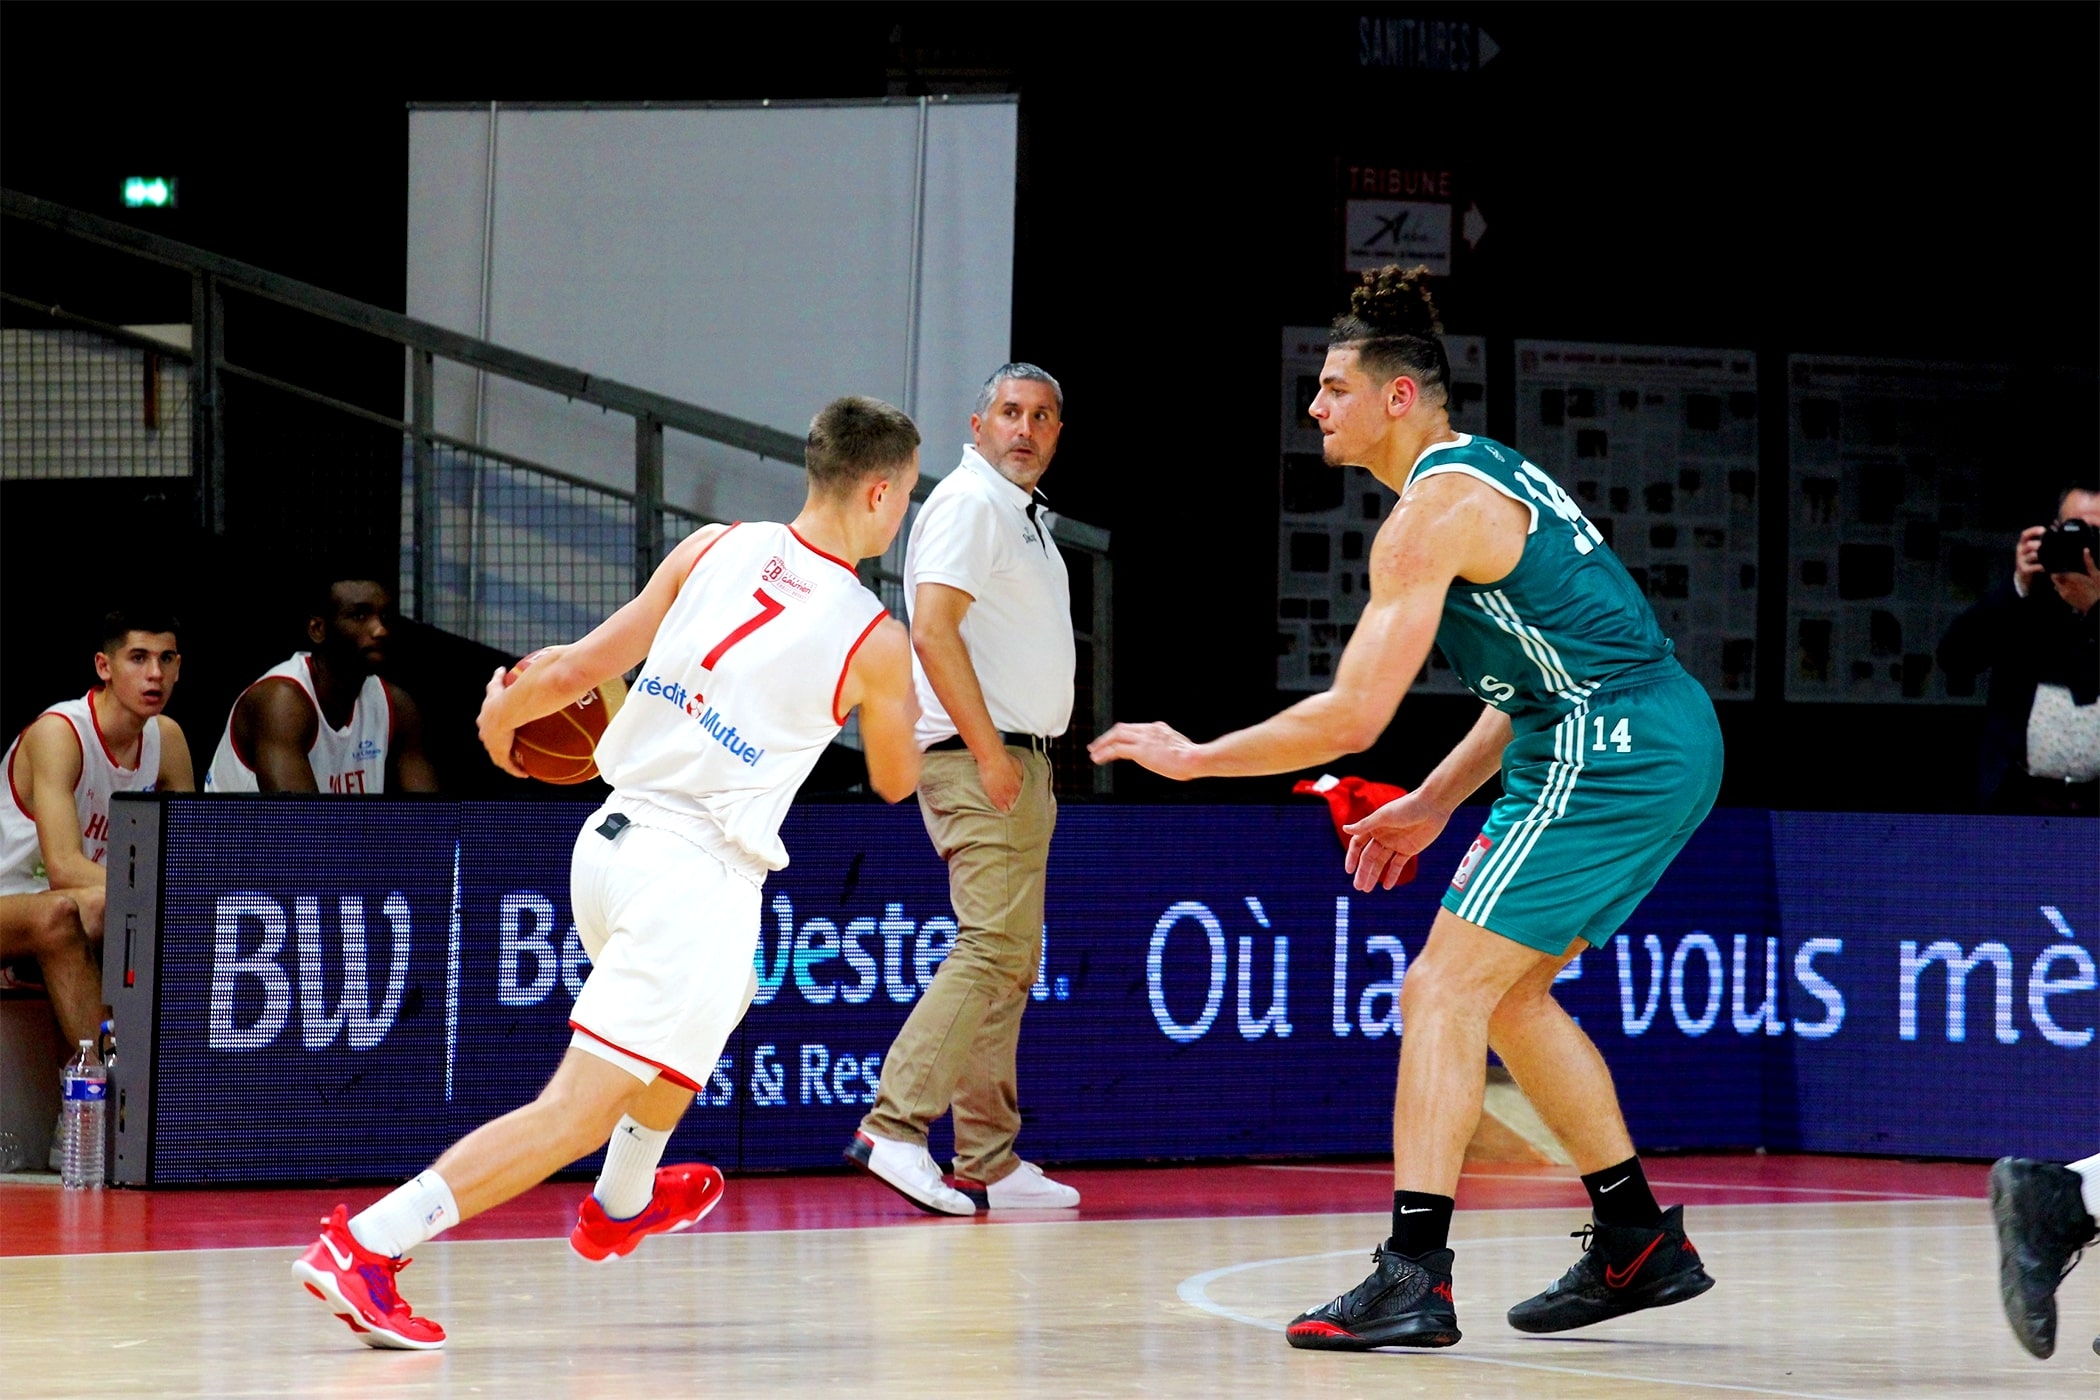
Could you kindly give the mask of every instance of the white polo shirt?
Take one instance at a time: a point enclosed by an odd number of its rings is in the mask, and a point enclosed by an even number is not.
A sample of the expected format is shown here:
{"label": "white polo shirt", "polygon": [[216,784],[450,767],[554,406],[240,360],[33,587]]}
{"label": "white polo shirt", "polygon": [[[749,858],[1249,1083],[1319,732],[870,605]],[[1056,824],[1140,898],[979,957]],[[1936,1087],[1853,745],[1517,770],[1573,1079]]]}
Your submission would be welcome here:
{"label": "white polo shirt", "polygon": [[[1002,731],[1053,736],[1063,734],[1071,719],[1076,654],[1071,624],[1068,574],[1061,552],[1049,535],[1046,510],[1040,504],[1030,519],[1031,494],[1007,480],[972,447],[964,447],[960,466],[937,485],[921,508],[908,539],[904,578],[908,608],[922,583],[943,584],[965,592],[973,599],[960,628],[994,725]],[[914,675],[921,712],[915,735],[921,749],[959,733],[914,655]]]}

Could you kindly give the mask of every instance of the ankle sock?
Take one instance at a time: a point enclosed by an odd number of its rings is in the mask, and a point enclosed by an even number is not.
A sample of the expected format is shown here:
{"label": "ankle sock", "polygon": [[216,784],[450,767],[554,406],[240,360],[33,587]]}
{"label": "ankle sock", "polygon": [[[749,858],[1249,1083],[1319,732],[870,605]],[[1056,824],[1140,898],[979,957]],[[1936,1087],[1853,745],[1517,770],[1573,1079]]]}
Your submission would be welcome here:
{"label": "ankle sock", "polygon": [[398,1258],[405,1252],[460,1222],[460,1213],[449,1187],[434,1170],[426,1170],[348,1221],[350,1231],[360,1244],[371,1251]]}
{"label": "ankle sock", "polygon": [[672,1131],[649,1129],[630,1116],[624,1116],[610,1137],[603,1166],[592,1193],[608,1217],[617,1220],[632,1218],[646,1209],[653,1196],[655,1173]]}
{"label": "ankle sock", "polygon": [[1393,1192],[1392,1231],[1388,1246],[1397,1253],[1414,1259],[1429,1252],[1446,1248],[1455,1203],[1453,1197],[1402,1190]]}
{"label": "ankle sock", "polygon": [[1590,1197],[1595,1224],[1653,1228],[1661,1224],[1662,1212],[1645,1177],[1639,1158],[1635,1157],[1580,1178]]}
{"label": "ankle sock", "polygon": [[2096,1225],[2100,1227],[2100,1154],[2068,1164],[2068,1169],[2080,1175],[2082,1200],[2088,1215],[2092,1217]]}

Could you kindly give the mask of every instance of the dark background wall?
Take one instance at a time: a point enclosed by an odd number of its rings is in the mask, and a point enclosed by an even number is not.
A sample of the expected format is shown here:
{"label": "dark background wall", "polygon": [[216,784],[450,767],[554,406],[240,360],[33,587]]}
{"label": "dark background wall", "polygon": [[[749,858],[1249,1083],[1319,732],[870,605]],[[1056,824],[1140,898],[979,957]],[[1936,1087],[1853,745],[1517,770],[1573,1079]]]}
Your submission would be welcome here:
{"label": "dark background wall", "polygon": [[[1269,646],[1275,589],[1277,327],[1325,321],[1347,289],[1335,255],[1337,162],[1431,163],[1461,171],[1489,229],[1443,297],[1448,328],[1491,337],[1490,431],[1510,433],[1511,341],[1519,336],[1754,348],[1760,356],[1767,482],[1784,482],[1784,355],[1804,350],[2016,364],[2022,388],[2008,408],[2005,520],[2040,521],[2056,478],[2093,467],[2096,344],[2095,11],[2092,7],[1117,6],[866,6],[8,7],[0,50],[0,177],[9,187],[108,215],[125,174],[176,174],[182,207],[136,218],[140,225],[395,309],[404,301],[409,100],[725,99],[1012,91],[1022,98],[1013,349],[1064,378],[1071,426],[1047,487],[1061,509],[1116,532],[1118,714],[1170,720],[1203,737],[1278,708]],[[86,681],[87,623],[113,594],[148,584],[192,613],[188,671],[174,708],[200,751],[215,743],[232,689],[290,649],[282,559],[263,528],[218,546],[187,531],[184,501],[128,488],[9,487],[0,504],[0,719],[8,729]],[[1761,699],[1722,706],[1731,755],[1725,803],[1805,807],[1959,808],[1968,800],[1979,709],[1784,704],[1779,697],[1783,502],[1767,523]],[[8,285],[117,322],[187,320],[187,287],[168,279],[79,266],[10,227]],[[300,380],[398,415],[399,355],[346,337],[314,337],[256,315],[235,323],[234,357],[298,365]],[[385,545],[391,485],[383,462],[315,482],[294,433],[250,455],[294,494],[302,518],[333,510],[348,554]],[[1362,65],[1365,17],[1475,22],[1499,50],[1474,72]],[[1472,718],[1470,701],[1412,699],[1377,751],[1343,768],[1413,783]],[[1126,772],[1123,796],[1268,799],[1278,781],[1169,786]],[[464,716],[432,717],[467,764]],[[150,81],[124,80],[149,55]]]}

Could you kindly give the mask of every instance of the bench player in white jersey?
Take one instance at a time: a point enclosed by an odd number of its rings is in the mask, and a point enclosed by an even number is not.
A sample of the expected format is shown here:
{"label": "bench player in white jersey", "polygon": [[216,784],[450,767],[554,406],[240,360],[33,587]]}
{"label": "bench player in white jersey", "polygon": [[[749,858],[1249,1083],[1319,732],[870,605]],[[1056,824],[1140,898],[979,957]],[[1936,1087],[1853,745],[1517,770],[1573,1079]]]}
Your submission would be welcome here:
{"label": "bench player in white jersey", "polygon": [[180,671],[177,622],[159,614],[115,612],[104,620],[102,646],[94,658],[99,684],[83,697],[51,706],[21,732],[5,752],[9,796],[0,809],[0,962],[35,957],[67,1041],[95,1038],[103,1008],[98,953],[102,938],[111,795],[121,791],[189,791],[195,786],[190,756],[181,728],[162,713]]}
{"label": "bench player in white jersey", "polygon": [[236,701],[205,778],[205,790],[218,793],[307,792],[348,795],[437,791],[435,774],[422,748],[420,712],[404,689],[380,677],[392,613],[392,598],[383,584],[367,579],[333,579],[317,592],[305,627],[312,651],[300,651],[253,682]]}
{"label": "bench player in white jersey", "polygon": [[809,497],[791,525],[756,522],[699,530],[670,553],[641,594],[575,645],[545,649],[506,689],[504,672],[491,682],[478,725],[492,759],[509,770],[516,726],[570,704],[602,682],[640,664],[642,673],[597,747],[597,764],[614,793],[578,834],[572,866],[572,910],[593,967],[572,1012],[572,1045],[539,1099],[469,1134],[426,1171],[351,1220],[340,1205],[294,1273],[369,1345],[422,1350],[443,1345],[442,1328],[412,1314],[394,1286],[406,1249],[527,1189],[610,1139],[603,1169],[571,1235],[572,1249],[594,1262],[628,1254],[646,1235],[691,1226],[719,1201],[723,1178],[711,1165],[657,1166],[671,1132],[752,1000],[762,880],[789,860],[777,832],[796,791],[856,706],[872,788],[891,803],[913,793],[920,773],[909,635],[858,582],[852,564],[885,551],[904,517],[918,473],[918,431],[903,412],[873,399],[851,396],[832,402],[812,420],[807,446]]}

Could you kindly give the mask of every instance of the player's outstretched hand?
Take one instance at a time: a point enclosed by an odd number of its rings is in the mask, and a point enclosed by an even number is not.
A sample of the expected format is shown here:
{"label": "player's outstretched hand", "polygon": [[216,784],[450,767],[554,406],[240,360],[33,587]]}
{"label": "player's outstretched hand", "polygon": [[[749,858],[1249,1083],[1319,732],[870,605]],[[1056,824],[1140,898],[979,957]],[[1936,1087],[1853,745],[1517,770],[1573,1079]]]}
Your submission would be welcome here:
{"label": "player's outstretched hand", "polygon": [[1353,875],[1355,888],[1366,893],[1382,885],[1389,890],[1399,884],[1409,858],[1417,855],[1435,841],[1449,820],[1450,811],[1431,802],[1416,792],[1409,792],[1344,828],[1350,839],[1344,870]]}
{"label": "player's outstretched hand", "polygon": [[1128,759],[1152,771],[1176,780],[1187,780],[1201,775],[1199,745],[1163,723],[1118,723],[1089,744],[1089,755],[1098,766],[1120,759]]}
{"label": "player's outstretched hand", "polygon": [[516,777],[525,778],[529,776],[517,764],[513,754],[515,726],[498,722],[494,716],[499,707],[499,700],[508,683],[508,668],[497,667],[485,689],[485,698],[477,719],[477,731],[492,762],[500,769]]}

